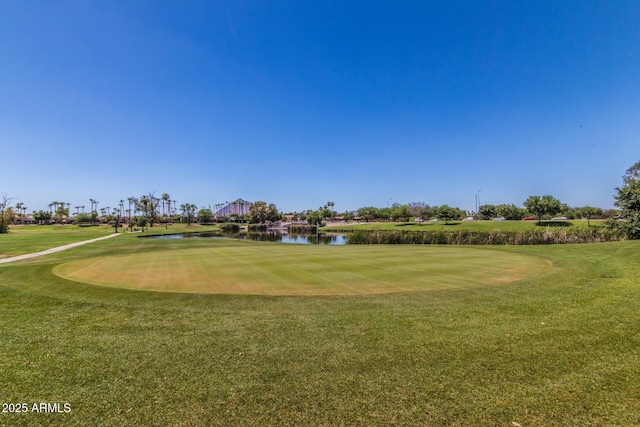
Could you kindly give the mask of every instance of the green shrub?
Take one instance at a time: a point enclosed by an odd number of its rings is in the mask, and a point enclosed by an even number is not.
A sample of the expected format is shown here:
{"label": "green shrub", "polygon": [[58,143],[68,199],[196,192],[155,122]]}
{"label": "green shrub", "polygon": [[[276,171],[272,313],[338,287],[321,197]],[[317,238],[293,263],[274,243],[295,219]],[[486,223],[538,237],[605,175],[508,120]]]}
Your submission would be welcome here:
{"label": "green shrub", "polygon": [[466,245],[530,245],[553,244],[586,243],[624,240],[625,235],[622,231],[607,227],[571,228],[555,228],[547,227],[527,230],[513,231],[494,230],[490,231],[446,230],[411,231],[361,230],[353,232],[349,237],[349,244],[443,244]]}
{"label": "green shrub", "polygon": [[239,225],[235,223],[224,223],[219,226],[220,230],[224,232],[231,233],[238,233],[240,230],[240,225]]}
{"label": "green shrub", "polygon": [[287,229],[289,233],[298,233],[302,234],[307,233],[316,233],[317,231],[317,226],[315,225],[301,224],[290,224]]}

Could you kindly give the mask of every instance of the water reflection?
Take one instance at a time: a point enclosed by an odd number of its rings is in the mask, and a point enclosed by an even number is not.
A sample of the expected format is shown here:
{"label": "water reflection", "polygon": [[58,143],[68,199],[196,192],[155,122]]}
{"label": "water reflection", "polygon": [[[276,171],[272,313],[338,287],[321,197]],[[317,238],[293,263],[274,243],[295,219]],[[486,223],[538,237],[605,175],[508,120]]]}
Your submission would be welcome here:
{"label": "water reflection", "polygon": [[149,238],[164,239],[199,238],[231,238],[256,241],[285,243],[292,244],[311,244],[334,245],[344,245],[348,244],[348,235],[333,233],[305,234],[288,234],[271,231],[266,232],[256,232],[248,233],[228,234],[220,232],[192,233],[163,235],[157,236],[149,236]]}

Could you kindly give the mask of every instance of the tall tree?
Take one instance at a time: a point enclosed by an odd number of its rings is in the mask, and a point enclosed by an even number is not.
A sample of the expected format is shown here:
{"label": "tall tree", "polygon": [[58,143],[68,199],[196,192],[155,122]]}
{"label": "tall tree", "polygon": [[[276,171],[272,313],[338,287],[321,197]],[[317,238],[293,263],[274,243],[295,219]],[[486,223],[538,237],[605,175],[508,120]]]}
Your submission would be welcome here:
{"label": "tall tree", "polygon": [[51,218],[51,213],[46,211],[41,210],[37,212],[34,211],[33,214],[34,219],[39,223],[37,224],[48,223]]}
{"label": "tall tree", "polygon": [[252,203],[249,210],[250,223],[255,224],[262,224],[266,223],[267,219],[267,203],[263,201],[257,201]]}
{"label": "tall tree", "polygon": [[136,205],[137,208],[148,221],[150,227],[152,228],[154,223],[157,219],[157,208],[159,204],[159,199],[155,197],[153,192],[147,195],[143,195],[137,200]]}
{"label": "tall tree", "polygon": [[263,201],[257,201],[252,203],[249,209],[250,222],[254,224],[263,224],[267,222],[274,222],[280,220],[280,215],[277,209],[275,204],[272,203],[268,204]]}
{"label": "tall tree", "polygon": [[640,160],[627,170],[623,178],[623,186],[615,189],[618,191],[615,197],[615,205],[620,208],[620,212],[622,219],[620,223],[625,231],[628,237],[632,239],[640,239]]}
{"label": "tall tree", "polygon": [[478,212],[482,217],[482,219],[491,219],[496,217],[496,206],[489,204],[484,204],[479,207],[479,212]]}
{"label": "tall tree", "polygon": [[14,199],[9,197],[5,192],[0,195],[0,234],[4,234],[8,233],[8,225],[10,221],[8,217],[8,211],[10,207],[10,201]]}
{"label": "tall tree", "polygon": [[24,207],[24,203],[22,202],[18,202],[20,203],[16,203],[15,207],[18,213],[18,217],[20,218],[20,223],[23,224],[24,224],[24,216],[21,212],[25,209]]}
{"label": "tall tree", "polygon": [[600,208],[593,207],[588,205],[580,208],[578,210],[579,215],[583,218],[587,218],[588,226],[590,226],[590,219],[603,215],[603,210]]}
{"label": "tall tree", "polygon": [[197,217],[199,223],[202,224],[207,224],[212,222],[213,218],[213,213],[210,208],[209,210],[208,208],[203,208],[198,212]]}
{"label": "tall tree", "polygon": [[513,204],[500,204],[495,207],[496,212],[496,216],[503,217],[508,220],[520,220],[525,217],[525,213],[524,209],[517,206]]}
{"label": "tall tree", "polygon": [[403,220],[404,222],[408,221],[411,215],[411,211],[408,205],[404,205],[394,204],[391,210],[391,218],[395,223],[399,220]]}
{"label": "tall tree", "polygon": [[562,203],[557,199],[549,195],[543,196],[530,196],[523,204],[530,213],[538,218],[538,224],[540,224],[543,216],[548,215],[552,216],[560,212],[562,208]]}
{"label": "tall tree", "polygon": [[187,222],[189,227],[193,221],[195,217],[195,213],[198,207],[194,204],[185,203],[180,206],[183,216],[183,221]]}
{"label": "tall tree", "polygon": [[447,205],[443,205],[435,208],[434,210],[435,215],[439,218],[445,220],[445,224],[448,224],[448,221],[456,219],[459,219],[459,214],[458,209],[451,207]]}
{"label": "tall tree", "polygon": [[170,202],[170,195],[166,193],[164,193],[161,195],[162,205],[162,214],[163,216],[167,216],[167,214],[165,212],[165,207],[167,202]]}

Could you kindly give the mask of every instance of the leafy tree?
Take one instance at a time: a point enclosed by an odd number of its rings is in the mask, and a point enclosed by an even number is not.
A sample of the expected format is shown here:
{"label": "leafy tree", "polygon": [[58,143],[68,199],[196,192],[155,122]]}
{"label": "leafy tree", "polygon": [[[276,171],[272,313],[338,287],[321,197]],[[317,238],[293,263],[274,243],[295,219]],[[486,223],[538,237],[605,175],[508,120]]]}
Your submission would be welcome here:
{"label": "leafy tree", "polygon": [[249,211],[250,222],[254,224],[263,224],[267,222],[274,222],[280,220],[280,215],[277,210],[276,205],[272,203],[268,204],[263,201],[258,201],[251,204]]}
{"label": "leafy tree", "polygon": [[479,213],[483,218],[484,219],[488,219],[495,218],[496,216],[497,211],[496,210],[496,206],[489,204],[484,204],[486,205],[481,205],[479,208]]}
{"label": "leafy tree", "polygon": [[628,169],[626,171],[624,176],[623,174],[623,182],[624,184],[628,184],[640,181],[640,161],[638,161]]}
{"label": "leafy tree", "polygon": [[34,218],[39,224],[46,223],[50,220],[52,216],[51,213],[46,211],[41,210],[37,212],[34,211],[33,216]]}
{"label": "leafy tree", "polygon": [[16,213],[13,208],[9,206],[5,208],[3,213],[1,214],[3,218],[0,222],[0,228],[2,228],[2,224],[4,224],[8,232],[8,226],[9,224],[16,225],[16,220],[17,216]]}
{"label": "leafy tree", "polygon": [[410,208],[409,209],[412,217],[420,218],[425,219],[429,219],[433,214],[433,208],[424,202],[411,202],[406,205]]}
{"label": "leafy tree", "polygon": [[257,201],[252,203],[249,210],[250,223],[255,224],[262,224],[266,223],[267,219],[267,210],[268,206],[265,201]]}
{"label": "leafy tree", "polygon": [[623,178],[624,185],[616,189],[617,193],[615,197],[615,205],[620,208],[620,214],[622,218],[621,225],[629,238],[634,239],[640,239],[640,160],[627,170]]}
{"label": "leafy tree", "polygon": [[8,225],[11,221],[9,217],[11,212],[14,212],[10,208],[9,204],[12,199],[8,197],[6,193],[3,193],[0,197],[0,234],[4,234],[8,233]]}
{"label": "leafy tree", "polygon": [[321,226],[323,222],[324,218],[322,211],[318,210],[314,211],[310,211],[307,215],[306,219],[309,225]]}
{"label": "leafy tree", "polygon": [[181,205],[180,208],[182,212],[184,222],[188,222],[187,223],[189,227],[193,221],[194,221],[197,208],[197,206],[193,204],[186,203]]}
{"label": "leafy tree", "polygon": [[136,217],[131,221],[130,222],[130,228],[131,226],[132,222],[134,226],[137,226],[142,228],[142,232],[148,225],[148,219],[145,217]]}
{"label": "leafy tree", "polygon": [[391,214],[392,208],[387,207],[383,207],[378,210],[378,215],[377,219],[379,219],[389,221],[391,218]]}
{"label": "leafy tree", "polygon": [[354,218],[355,217],[353,213],[349,211],[346,211],[342,216],[343,221],[352,221]]}
{"label": "leafy tree", "polygon": [[552,216],[562,211],[562,205],[560,201],[549,195],[543,196],[530,196],[524,203],[524,205],[530,213],[538,218],[538,224],[540,224],[543,216],[548,215]]}
{"label": "leafy tree", "polygon": [[603,210],[600,208],[589,206],[588,205],[576,209],[576,210],[578,214],[581,218],[586,218],[588,222],[588,226],[590,226],[590,219],[603,216]]}
{"label": "leafy tree", "polygon": [[157,209],[161,199],[156,198],[153,193],[149,193],[148,195],[144,195],[139,198],[134,200],[137,210],[141,212],[142,216],[147,219],[150,227],[153,227],[154,222],[156,222],[157,218]]}
{"label": "leafy tree", "polygon": [[358,210],[358,216],[362,217],[366,222],[369,222],[380,217],[379,210],[378,208],[374,207],[363,207]]}
{"label": "leafy tree", "polygon": [[198,222],[201,224],[205,224],[210,223],[212,222],[214,217],[213,212],[209,209],[205,208],[200,210],[197,215]]}
{"label": "leafy tree", "polygon": [[76,221],[80,224],[94,222],[94,220],[92,219],[90,214],[84,213],[80,213],[76,215]]}
{"label": "leafy tree", "polygon": [[411,216],[411,211],[408,205],[394,205],[391,211],[391,218],[394,222],[399,220],[403,220],[406,222]]}
{"label": "leafy tree", "polygon": [[443,205],[434,209],[434,210],[437,217],[445,221],[445,224],[448,224],[448,221],[456,219],[459,219],[459,209],[453,208],[447,205]]}
{"label": "leafy tree", "polygon": [[503,217],[508,220],[519,220],[525,217],[524,210],[512,204],[502,204],[496,206],[496,216]]}

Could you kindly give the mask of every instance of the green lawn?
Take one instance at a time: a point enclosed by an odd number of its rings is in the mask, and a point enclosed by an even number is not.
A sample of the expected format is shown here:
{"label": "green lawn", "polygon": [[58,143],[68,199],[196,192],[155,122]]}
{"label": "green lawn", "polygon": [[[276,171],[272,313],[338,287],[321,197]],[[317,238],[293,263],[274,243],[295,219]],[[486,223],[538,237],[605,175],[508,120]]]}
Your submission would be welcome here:
{"label": "green lawn", "polygon": [[550,269],[550,263],[542,258],[516,253],[497,253],[493,250],[457,246],[441,247],[423,245],[419,247],[401,246],[391,251],[383,245],[361,246],[291,245],[242,241],[217,240],[195,244],[187,239],[154,241],[140,238],[135,244],[141,250],[124,254],[86,258],[61,264],[54,269],[55,274],[79,282],[126,288],[175,292],[277,295],[354,295],[450,289],[502,284],[537,276]]}
{"label": "green lawn", "polygon": [[[7,403],[69,402],[71,413],[0,413],[0,425],[108,425],[295,425],[299,426],[348,425],[511,426],[513,421],[524,426],[568,426],[637,425],[640,419],[640,241],[597,244],[490,248],[497,258],[513,254],[548,259],[554,267],[543,275],[499,286],[485,285],[462,289],[358,296],[276,296],[210,295],[135,291],[77,283],[56,276],[51,270],[59,264],[101,256],[120,256],[158,251],[161,241],[143,243],[134,236],[123,236],[42,258],[0,266],[0,402]],[[273,250],[274,244],[229,244],[238,249],[263,245],[265,253]],[[215,244],[196,238],[189,241],[195,250]],[[391,258],[400,246],[380,246]]]}
{"label": "green lawn", "polygon": [[[28,226],[11,226],[8,234],[0,234],[0,258],[2,258],[36,252],[55,247],[108,235],[114,232],[113,226],[100,226],[80,227],[76,225],[54,225]],[[177,224],[166,227],[157,225],[143,234],[160,234],[171,232],[203,231],[217,229],[217,227],[203,227],[196,225],[188,227],[184,224]],[[119,232],[124,231],[120,227]]]}
{"label": "green lawn", "polygon": [[0,258],[35,252],[80,241],[104,236],[113,233],[113,228],[108,226],[80,227],[72,225],[48,225],[46,226],[11,226],[9,234],[0,234]]}

